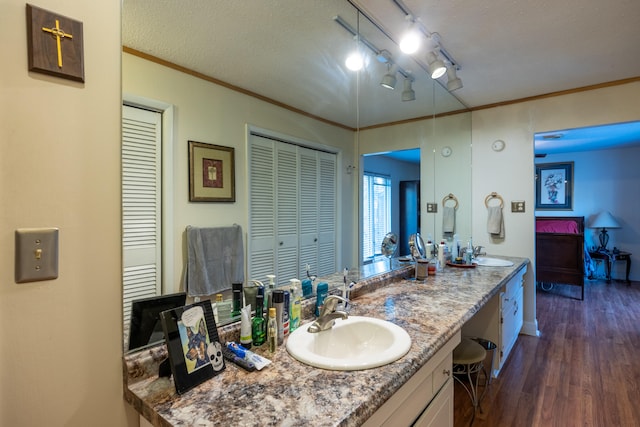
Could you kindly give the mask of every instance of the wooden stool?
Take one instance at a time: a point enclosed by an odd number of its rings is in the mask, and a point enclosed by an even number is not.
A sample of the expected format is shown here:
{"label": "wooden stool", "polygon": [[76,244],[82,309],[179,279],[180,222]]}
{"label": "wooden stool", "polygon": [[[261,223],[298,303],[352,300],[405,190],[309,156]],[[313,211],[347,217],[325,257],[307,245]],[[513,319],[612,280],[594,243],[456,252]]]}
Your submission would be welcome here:
{"label": "wooden stool", "polygon": [[[463,338],[453,352],[453,369],[454,379],[458,381],[464,388],[470,396],[474,409],[473,415],[471,421],[471,425],[474,420],[476,411],[480,406],[481,399],[478,395],[478,384],[479,374],[483,369],[483,362],[486,357],[486,351],[480,343],[468,338]],[[462,375],[466,375],[468,381],[468,385],[458,377]],[[472,374],[475,374],[475,384],[472,378]]]}

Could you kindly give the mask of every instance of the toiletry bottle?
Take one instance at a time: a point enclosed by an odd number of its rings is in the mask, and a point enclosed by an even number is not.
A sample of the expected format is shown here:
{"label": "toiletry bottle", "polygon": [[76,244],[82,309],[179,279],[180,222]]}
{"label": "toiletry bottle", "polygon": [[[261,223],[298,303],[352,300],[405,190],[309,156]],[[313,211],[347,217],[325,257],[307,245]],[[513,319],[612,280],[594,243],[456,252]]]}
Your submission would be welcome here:
{"label": "toiletry bottle", "polygon": [[274,275],[266,275],[269,280],[269,284],[267,289],[265,289],[265,305],[266,303],[265,309],[267,310],[273,306],[272,303],[272,293],[275,288],[275,280],[276,276]]}
{"label": "toiletry bottle", "polygon": [[252,305],[248,304],[241,309],[241,319],[240,340],[240,344],[247,349],[250,349],[253,341],[252,333],[251,310],[251,306]]}
{"label": "toiletry bottle", "polygon": [[283,338],[288,336],[290,327],[290,303],[291,295],[289,291],[285,290],[283,292],[284,298],[284,302],[282,315],[283,319],[282,324],[283,322]]}
{"label": "toiletry bottle", "polygon": [[230,300],[223,301],[223,294],[216,294],[216,307],[218,314],[218,321],[222,323],[227,321],[231,319],[232,305]]}
{"label": "toiletry bottle", "polygon": [[259,293],[256,297],[256,307],[255,316],[252,320],[252,326],[253,346],[259,346],[265,343],[266,337],[266,323],[263,314],[263,304],[264,296]]}
{"label": "toiletry bottle", "polygon": [[315,311],[315,315],[318,316],[320,315],[320,311],[324,303],[324,299],[327,297],[328,293],[328,285],[326,282],[322,282],[317,285],[317,295]]}
{"label": "toiletry bottle", "polygon": [[427,240],[427,242],[425,250],[425,256],[427,260],[431,260],[431,259],[433,256],[433,243],[431,240]]}
{"label": "toiletry bottle", "polygon": [[472,264],[473,256],[473,252],[472,239],[470,238],[468,242],[467,247],[465,254],[465,262],[468,264]]}
{"label": "toiletry bottle", "polygon": [[284,339],[283,310],[284,312],[284,291],[279,289],[272,291],[272,301],[273,307],[276,311],[277,334],[278,340],[278,345],[281,345]]}
{"label": "toiletry bottle", "polygon": [[233,306],[231,316],[234,317],[240,316],[241,313],[243,293],[243,283],[232,283],[232,296]]}
{"label": "toiletry bottle", "polygon": [[443,268],[446,261],[445,257],[446,255],[446,244],[444,240],[441,240],[441,241],[438,247],[438,261],[440,265],[440,268]]}
{"label": "toiletry bottle", "polygon": [[290,279],[291,310],[290,319],[290,331],[292,332],[298,328],[300,324],[301,308],[300,281],[301,280],[295,279]]}
{"label": "toiletry bottle", "polygon": [[267,334],[268,348],[269,352],[273,353],[276,351],[278,340],[278,330],[276,318],[276,309],[273,307],[269,309],[269,315],[267,325]]}
{"label": "toiletry bottle", "polygon": [[313,294],[312,281],[309,279],[304,279],[301,284],[302,292],[302,296],[306,298],[307,297],[311,297]]}
{"label": "toiletry bottle", "polygon": [[244,294],[245,301],[245,305],[251,305],[251,310],[255,312],[256,306],[256,296],[258,292],[259,287],[263,284],[256,280],[250,280],[243,290]]}

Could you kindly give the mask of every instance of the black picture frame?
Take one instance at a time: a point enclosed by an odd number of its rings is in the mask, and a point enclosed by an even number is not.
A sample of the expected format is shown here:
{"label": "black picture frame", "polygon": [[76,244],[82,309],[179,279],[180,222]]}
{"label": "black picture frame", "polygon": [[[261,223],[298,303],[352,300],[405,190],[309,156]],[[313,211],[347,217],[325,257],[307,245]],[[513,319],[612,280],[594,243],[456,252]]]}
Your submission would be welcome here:
{"label": "black picture frame", "polygon": [[573,184],[574,162],[564,162],[560,163],[536,164],[536,203],[535,208],[538,210],[572,210],[573,200]]}
{"label": "black picture frame", "polygon": [[169,362],[177,394],[182,394],[224,371],[225,367],[224,360],[211,304],[208,300],[161,312],[160,316],[169,356]]}

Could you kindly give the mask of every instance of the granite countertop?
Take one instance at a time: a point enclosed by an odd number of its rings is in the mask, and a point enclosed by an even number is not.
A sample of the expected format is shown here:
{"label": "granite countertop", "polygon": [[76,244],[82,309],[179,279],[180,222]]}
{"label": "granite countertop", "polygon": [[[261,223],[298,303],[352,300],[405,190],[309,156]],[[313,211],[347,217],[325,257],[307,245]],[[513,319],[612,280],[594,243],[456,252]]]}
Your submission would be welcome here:
{"label": "granite countertop", "polygon": [[[182,395],[177,395],[171,379],[157,377],[157,364],[167,355],[164,345],[124,357],[125,399],[155,426],[209,426],[220,425],[261,426],[270,425],[359,426],[367,419],[413,375],[518,271],[530,261],[522,258],[500,257],[515,262],[513,267],[446,268],[435,276],[429,276],[424,282],[402,278],[411,276],[412,267],[402,267],[395,272],[401,276],[394,278],[392,274],[358,283],[352,293],[351,315],[369,316],[388,320],[404,328],[413,340],[409,352],[396,362],[377,368],[361,371],[331,371],[307,366],[290,357],[283,344],[274,354],[267,353],[266,345],[251,350],[271,359],[273,363],[262,370],[249,373],[228,362],[224,372]],[[231,330],[220,330],[221,341],[235,339]]]}

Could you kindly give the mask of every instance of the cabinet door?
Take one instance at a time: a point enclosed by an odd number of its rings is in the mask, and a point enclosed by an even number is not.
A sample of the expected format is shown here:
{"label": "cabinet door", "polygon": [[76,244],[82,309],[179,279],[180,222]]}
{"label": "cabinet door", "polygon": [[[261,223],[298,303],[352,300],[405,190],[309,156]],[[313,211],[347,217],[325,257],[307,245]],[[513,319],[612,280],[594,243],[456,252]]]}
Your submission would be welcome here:
{"label": "cabinet door", "polygon": [[277,143],[275,159],[276,189],[276,256],[277,266],[275,274],[278,285],[289,283],[289,279],[298,278],[298,245],[299,237],[298,214],[298,158],[297,147],[289,144]]}
{"label": "cabinet door", "polygon": [[319,182],[318,153],[317,151],[304,148],[300,148],[299,152],[300,170],[299,218],[300,220],[300,244],[298,272],[298,277],[305,277],[307,263],[311,268],[313,273],[317,274],[318,269],[319,209],[318,180]]}
{"label": "cabinet door", "polygon": [[441,390],[413,425],[416,427],[434,427],[453,426],[454,404],[454,393],[453,380],[450,378]]}

